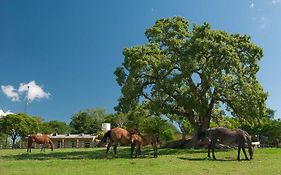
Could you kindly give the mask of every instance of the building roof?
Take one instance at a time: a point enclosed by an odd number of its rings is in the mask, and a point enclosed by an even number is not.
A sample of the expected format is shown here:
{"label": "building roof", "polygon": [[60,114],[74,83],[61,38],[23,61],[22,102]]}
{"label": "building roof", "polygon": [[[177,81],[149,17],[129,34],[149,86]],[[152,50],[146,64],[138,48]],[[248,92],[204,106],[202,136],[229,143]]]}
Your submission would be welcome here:
{"label": "building roof", "polygon": [[81,138],[89,139],[93,139],[97,136],[90,134],[51,134],[50,137],[52,139],[57,139],[55,138],[60,139],[83,139]]}

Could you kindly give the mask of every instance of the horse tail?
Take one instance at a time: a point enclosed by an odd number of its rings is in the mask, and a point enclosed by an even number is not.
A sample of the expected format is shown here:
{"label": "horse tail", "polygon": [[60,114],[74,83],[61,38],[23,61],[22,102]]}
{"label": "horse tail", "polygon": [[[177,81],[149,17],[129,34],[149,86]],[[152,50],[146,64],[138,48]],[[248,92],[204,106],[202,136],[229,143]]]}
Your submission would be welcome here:
{"label": "horse tail", "polygon": [[52,152],[54,150],[54,146],[53,142],[49,139],[49,143],[51,147]]}
{"label": "horse tail", "polygon": [[106,143],[108,138],[110,138],[111,132],[113,131],[110,130],[106,132],[102,138],[100,142],[102,143]]}

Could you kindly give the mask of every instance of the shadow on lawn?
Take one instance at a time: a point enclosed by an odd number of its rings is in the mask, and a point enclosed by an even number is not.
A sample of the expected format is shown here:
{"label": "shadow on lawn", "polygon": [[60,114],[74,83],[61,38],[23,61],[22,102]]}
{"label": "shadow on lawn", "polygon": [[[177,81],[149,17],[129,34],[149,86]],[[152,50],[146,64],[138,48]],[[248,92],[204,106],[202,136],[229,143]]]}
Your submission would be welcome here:
{"label": "shadow on lawn", "polygon": [[[38,150],[34,149],[32,153],[26,153],[24,149],[21,154],[11,155],[6,155],[0,156],[5,159],[26,160],[30,159],[35,160],[42,160],[59,159],[63,160],[66,159],[71,160],[88,159],[115,159],[114,154],[113,148],[111,148],[108,154],[108,157],[106,158],[106,148],[90,148],[88,149],[64,149],[60,150],[58,149],[53,152],[50,152],[50,150],[46,150],[46,152],[39,152],[38,154]],[[172,155],[189,154],[206,153],[207,155],[207,150],[203,149],[159,149],[159,156],[164,155]],[[118,147],[117,150],[117,158],[127,159],[131,159],[130,156],[130,148],[128,147]],[[143,151],[144,156],[139,158],[153,158],[153,151],[151,147],[146,147]],[[205,160],[205,158],[200,159],[192,158],[188,158],[180,157],[180,159],[185,160]]]}
{"label": "shadow on lawn", "polygon": [[[113,150],[111,150],[108,154],[108,158],[106,158],[106,154],[105,153],[106,149],[97,149],[93,148],[93,149],[90,148],[86,150],[78,150],[80,149],[74,150],[64,150],[62,151],[58,150],[54,150],[54,152],[50,152],[49,150],[45,152],[39,153],[35,150],[34,149],[32,153],[26,153],[26,152],[21,154],[11,155],[1,156],[2,158],[7,159],[26,160],[30,159],[35,160],[42,160],[59,159],[63,160],[66,159],[70,160],[89,159],[111,159],[115,158],[113,154]],[[129,152],[130,152],[129,148],[124,148],[119,150],[117,148],[117,158],[130,158]]]}
{"label": "shadow on lawn", "polygon": [[206,160],[211,161],[237,161],[237,159],[232,158],[228,157],[224,159],[215,159],[217,160],[206,158],[208,157],[202,158],[197,158],[183,157],[177,157],[182,160],[193,161],[202,161]]}
{"label": "shadow on lawn", "polygon": [[[49,149],[45,152],[41,152],[40,153],[38,149],[33,149],[31,153],[26,153],[24,148],[21,153],[12,155],[2,155],[1,158],[5,159],[26,160],[32,159],[33,160],[42,160],[59,159],[63,160],[66,159],[70,160],[89,159],[116,159],[114,158],[130,159],[130,151],[131,151],[129,147],[118,147],[117,150],[117,157],[114,156],[114,152],[112,147],[109,152],[107,158],[106,155],[106,148],[100,148],[78,149],[55,149],[53,153]],[[159,154],[162,155],[166,155],[179,153],[183,151],[184,150],[172,149],[159,149]],[[143,154],[144,156],[139,158],[153,158],[153,152],[152,148],[148,147],[143,150]]]}

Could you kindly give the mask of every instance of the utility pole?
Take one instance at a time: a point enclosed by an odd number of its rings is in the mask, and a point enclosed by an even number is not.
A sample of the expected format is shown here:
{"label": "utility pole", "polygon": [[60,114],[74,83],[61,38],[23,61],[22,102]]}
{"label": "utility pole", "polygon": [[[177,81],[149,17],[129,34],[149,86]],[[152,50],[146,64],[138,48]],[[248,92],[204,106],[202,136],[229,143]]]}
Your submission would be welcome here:
{"label": "utility pole", "polygon": [[28,87],[27,96],[26,97],[24,107],[24,113],[27,114],[27,109],[29,100],[28,97],[29,89],[29,85]]}

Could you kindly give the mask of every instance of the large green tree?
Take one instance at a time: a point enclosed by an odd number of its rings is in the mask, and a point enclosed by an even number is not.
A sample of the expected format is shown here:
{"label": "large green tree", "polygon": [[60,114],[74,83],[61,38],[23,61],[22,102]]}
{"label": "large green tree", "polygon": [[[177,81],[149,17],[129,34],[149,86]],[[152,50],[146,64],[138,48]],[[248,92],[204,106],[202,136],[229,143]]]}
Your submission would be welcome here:
{"label": "large green tree", "polygon": [[25,114],[20,113],[18,114],[10,114],[1,118],[0,121],[0,131],[7,135],[11,137],[12,141],[12,148],[16,147],[15,146],[16,141],[18,137],[24,137],[31,133],[36,133],[39,131],[39,127],[38,118],[34,117],[31,117]]}
{"label": "large green tree", "polygon": [[146,105],[152,113],[168,115],[174,115],[184,116],[191,124],[195,130],[195,135],[209,127],[213,114],[215,108],[229,111],[235,117],[246,120],[256,117],[262,116],[266,110],[265,103],[267,96],[256,77],[259,67],[258,63],[263,55],[262,49],[251,41],[250,37],[246,35],[232,34],[219,30],[213,30],[207,22],[202,25],[195,25],[189,29],[189,23],[183,17],[174,17],[170,18],[157,20],[153,26],[146,30],[145,34],[148,40],[146,44],[123,49],[124,61],[121,67],[118,67],[115,72],[118,84],[122,87],[122,95],[119,100],[119,105],[115,108],[119,111],[126,112],[133,108],[140,103]]}
{"label": "large green tree", "polygon": [[102,121],[103,123],[105,121],[105,117],[108,115],[104,109],[87,109],[89,110],[82,111],[73,115],[70,123],[70,127],[71,127],[74,133],[85,133],[90,134],[97,133],[102,130],[101,129]]}
{"label": "large green tree", "polygon": [[71,129],[69,125],[68,125],[64,122],[56,120],[54,120],[47,122],[43,122],[40,128],[41,128],[41,132],[46,134],[55,133],[60,134],[64,134],[68,132],[70,132]]}

